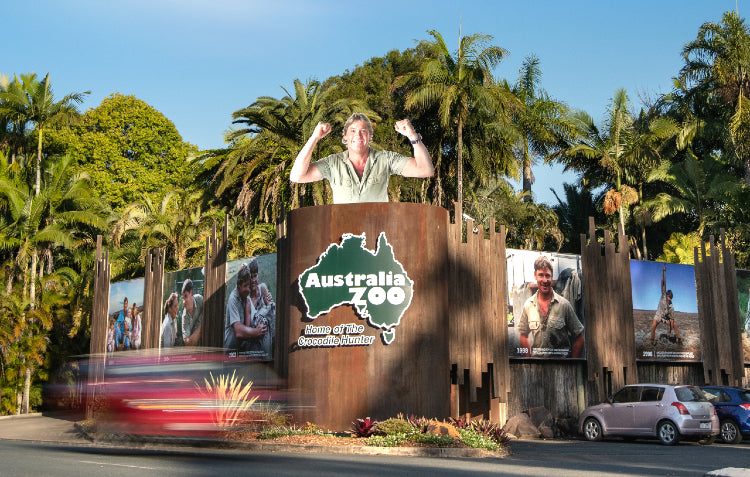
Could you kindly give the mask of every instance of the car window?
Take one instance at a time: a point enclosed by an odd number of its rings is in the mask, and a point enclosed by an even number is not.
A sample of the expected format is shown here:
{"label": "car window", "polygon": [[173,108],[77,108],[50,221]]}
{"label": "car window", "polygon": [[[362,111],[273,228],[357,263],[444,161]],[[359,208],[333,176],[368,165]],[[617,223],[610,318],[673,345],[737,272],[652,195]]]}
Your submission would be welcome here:
{"label": "car window", "polygon": [[695,402],[693,401],[703,402],[708,401],[706,395],[698,388],[687,386],[683,387],[675,387],[675,394],[677,398],[680,402]]}
{"label": "car window", "polygon": [[721,402],[731,402],[732,400],[731,396],[724,390],[719,390],[720,392],[720,396]]}
{"label": "car window", "polygon": [[639,386],[630,386],[622,389],[613,396],[612,403],[619,403],[638,402],[638,396]]}
{"label": "car window", "polygon": [[750,402],[750,390],[745,389],[747,390],[742,390],[739,392],[740,398],[741,401],[746,402]]}
{"label": "car window", "polygon": [[710,402],[720,402],[721,399],[719,390],[711,388],[702,388],[702,390],[706,395],[706,396]]}
{"label": "car window", "polygon": [[642,392],[640,401],[644,402],[661,401],[664,391],[664,389],[660,387],[644,387]]}

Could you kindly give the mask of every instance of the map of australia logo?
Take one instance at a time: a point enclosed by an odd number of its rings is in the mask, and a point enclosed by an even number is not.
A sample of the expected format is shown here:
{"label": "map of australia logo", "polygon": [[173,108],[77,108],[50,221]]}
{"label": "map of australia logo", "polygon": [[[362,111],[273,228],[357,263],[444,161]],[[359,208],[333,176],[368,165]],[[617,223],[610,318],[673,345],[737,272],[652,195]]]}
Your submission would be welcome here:
{"label": "map of australia logo", "polygon": [[[298,278],[300,292],[306,304],[308,317],[314,319],[340,306],[352,305],[358,315],[371,326],[382,330],[382,339],[385,344],[390,344],[395,339],[395,330],[411,303],[413,292],[413,282],[408,276],[400,262],[395,259],[391,245],[387,241],[385,233],[381,232],[378,238],[376,251],[365,249],[365,235],[343,234],[341,244],[332,244],[320,256],[317,264],[307,269]],[[334,343],[343,345],[341,338],[330,336]]]}

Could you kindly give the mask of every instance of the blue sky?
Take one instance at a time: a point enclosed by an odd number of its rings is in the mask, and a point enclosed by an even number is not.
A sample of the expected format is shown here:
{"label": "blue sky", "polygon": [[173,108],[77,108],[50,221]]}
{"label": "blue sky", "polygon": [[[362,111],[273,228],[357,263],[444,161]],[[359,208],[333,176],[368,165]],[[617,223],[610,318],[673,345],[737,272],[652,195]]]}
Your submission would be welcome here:
{"label": "blue sky", "polygon": [[[639,95],[653,96],[671,90],[671,80],[682,66],[681,47],[695,38],[701,23],[720,21],[722,13],[738,6],[741,17],[748,2],[737,0],[635,0],[620,2],[596,0],[395,1],[221,0],[28,0],[4,2],[0,23],[5,41],[0,53],[0,75],[35,72],[42,76],[49,71],[56,98],[72,92],[91,91],[81,110],[95,107],[107,96],[116,92],[135,96],[150,104],[174,122],[184,139],[204,149],[223,147],[223,135],[231,126],[231,112],[251,104],[258,96],[283,97],[282,87],[290,88],[295,78],[325,80],[394,49],[403,50],[428,37],[426,30],[439,30],[451,48],[456,48],[461,23],[463,34],[482,33],[494,36],[493,44],[510,50],[510,55],[496,70],[497,77],[515,80],[524,56],[533,53],[541,60],[542,86],[554,97],[588,113],[601,122],[615,88],[626,88],[636,109],[640,104]],[[555,203],[549,187],[562,191],[562,182],[574,182],[574,175],[562,175],[560,167],[537,166],[534,171],[538,181],[532,189],[540,202]]]}
{"label": "blue sky", "polygon": [[[661,287],[662,267],[666,264],[659,262],[647,262],[630,260],[633,308],[637,310],[656,310],[661,297]],[[673,305],[676,312],[697,313],[697,296],[695,279],[694,266],[668,263],[665,276],[667,289],[673,290]]]}

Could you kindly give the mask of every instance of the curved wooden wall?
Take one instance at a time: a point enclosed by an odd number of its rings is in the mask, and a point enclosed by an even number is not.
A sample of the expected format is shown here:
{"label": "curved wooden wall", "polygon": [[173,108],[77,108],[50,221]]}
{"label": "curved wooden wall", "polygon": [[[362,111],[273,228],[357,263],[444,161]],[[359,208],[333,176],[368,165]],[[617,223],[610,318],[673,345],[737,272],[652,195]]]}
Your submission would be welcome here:
{"label": "curved wooden wall", "polygon": [[[302,208],[290,212],[287,219],[287,234],[283,248],[287,253],[285,267],[290,271],[279,276],[279,289],[284,298],[288,321],[280,329],[286,329],[286,335],[278,334],[287,353],[287,373],[290,388],[298,390],[308,407],[301,414],[302,422],[308,420],[320,426],[338,430],[348,429],[355,419],[370,416],[377,419],[392,417],[399,413],[443,418],[449,415],[450,371],[448,345],[450,301],[463,299],[448,287],[448,253],[447,236],[448,214],[445,209],[428,205],[408,203],[365,203],[360,204],[330,205]],[[413,282],[412,302],[397,327],[394,341],[386,346],[380,338],[381,331],[370,326],[356,314],[352,306],[339,306],[313,320],[308,319],[306,307],[298,288],[297,277],[318,262],[319,256],[332,244],[341,244],[342,234],[366,235],[366,249],[375,251],[380,232],[384,232],[395,256]],[[296,343],[308,324],[332,326],[355,322],[366,326],[362,334],[376,337],[371,345],[321,348],[299,348]]]}

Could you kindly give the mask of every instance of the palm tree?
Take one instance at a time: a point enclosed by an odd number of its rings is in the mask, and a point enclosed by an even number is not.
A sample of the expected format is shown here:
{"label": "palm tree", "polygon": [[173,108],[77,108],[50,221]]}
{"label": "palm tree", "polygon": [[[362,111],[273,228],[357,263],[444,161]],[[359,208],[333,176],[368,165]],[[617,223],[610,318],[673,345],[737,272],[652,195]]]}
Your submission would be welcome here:
{"label": "palm tree", "polygon": [[223,220],[222,213],[214,209],[204,211],[200,201],[203,191],[186,189],[182,191],[169,191],[158,205],[154,204],[148,195],[144,194],[141,200],[127,206],[112,228],[112,243],[119,244],[124,240],[124,236],[130,231],[135,231],[143,244],[142,255],[147,248],[162,247],[166,249],[167,257],[172,260],[173,266],[180,270],[185,268],[191,256],[203,250],[206,237],[215,221]]}
{"label": "palm tree", "polygon": [[529,55],[525,59],[520,69],[518,80],[510,90],[519,100],[521,106],[512,113],[511,126],[508,130],[517,155],[520,159],[522,174],[522,190],[528,193],[525,200],[531,200],[531,187],[534,181],[532,166],[538,157],[547,159],[554,150],[565,146],[579,134],[565,104],[551,99],[545,91],[539,87],[542,73],[539,64],[539,59],[533,55]]}
{"label": "palm tree", "polygon": [[563,242],[563,237],[558,225],[557,215],[552,209],[543,204],[539,204],[526,200],[528,193],[521,191],[515,192],[507,181],[500,179],[489,180],[484,183],[478,178],[474,178],[466,206],[465,213],[474,219],[477,225],[488,227],[490,218],[494,218],[496,224],[506,224],[506,234],[508,246],[533,250],[542,250],[553,245],[558,251]]}
{"label": "palm tree", "polygon": [[712,205],[727,203],[726,198],[732,195],[738,195],[742,189],[743,183],[731,174],[726,174],[726,163],[713,154],[703,159],[698,158],[688,147],[684,161],[677,163],[665,161],[648,176],[648,182],[660,182],[669,186],[672,192],[663,192],[644,202],[644,206],[652,211],[654,222],[658,222],[668,216],[675,214],[683,214],[694,224],[699,235],[703,236],[704,230],[723,219],[721,209],[715,209]]}
{"label": "palm tree", "polygon": [[37,79],[36,72],[15,77],[5,90],[0,93],[0,115],[13,120],[21,130],[29,122],[34,124],[37,135],[36,177],[34,191],[38,196],[41,186],[43,134],[45,130],[59,123],[70,122],[77,118],[79,114],[74,103],[82,103],[84,95],[90,92],[68,94],[61,100],[55,103],[48,73],[40,83]]}
{"label": "palm tree", "polygon": [[[695,108],[717,116],[724,125],[727,139],[724,148],[734,153],[744,168],[745,182],[750,186],[750,32],[743,19],[734,11],[725,12],[720,23],[707,22],[701,26],[696,39],[686,44],[683,49],[684,65],[680,72],[680,80],[687,88],[686,100],[691,103],[707,103],[708,108]],[[700,119],[709,120],[706,116]]]}
{"label": "palm tree", "polygon": [[559,227],[566,240],[561,250],[566,252],[578,254],[582,253],[580,235],[589,233],[589,217],[594,217],[596,223],[602,223],[603,215],[601,208],[601,195],[595,197],[589,187],[580,183],[576,185],[563,183],[564,200],[560,198],[555,190],[550,188],[558,203],[551,208],[558,215]]}
{"label": "palm tree", "polygon": [[88,176],[83,173],[72,173],[72,160],[70,156],[64,156],[60,161],[47,169],[43,177],[39,194],[34,194],[27,185],[15,182],[0,170],[0,194],[5,200],[8,207],[7,218],[0,222],[0,244],[6,250],[11,251],[16,266],[22,270],[24,278],[24,287],[23,296],[29,300],[32,310],[36,305],[36,281],[42,274],[42,268],[38,266],[40,257],[47,260],[49,270],[53,269],[53,250],[71,248],[77,244],[76,234],[82,227],[91,227],[97,230],[103,230],[106,223],[106,212],[100,200],[93,195]]}
{"label": "palm tree", "polygon": [[687,234],[683,234],[678,232],[673,232],[668,239],[663,245],[663,254],[659,257],[658,261],[663,261],[669,263],[676,263],[694,265],[694,252],[696,247],[700,247],[702,243],[701,237],[698,232],[692,232]]}
{"label": "palm tree", "polygon": [[422,46],[426,47],[433,57],[423,63],[420,71],[397,78],[396,84],[404,84],[414,81],[418,84],[408,95],[405,105],[407,110],[428,109],[434,104],[439,104],[439,117],[441,125],[446,128],[455,128],[457,140],[457,194],[459,204],[463,204],[464,143],[463,139],[464,129],[473,114],[482,113],[482,109],[497,110],[503,109],[497,97],[490,87],[495,82],[492,71],[507,54],[505,49],[495,46],[487,46],[492,39],[490,35],[476,34],[465,36],[459,35],[459,44],[457,52],[453,55],[448,48],[441,34],[434,30],[429,30],[433,40],[422,42]]}
{"label": "palm tree", "polygon": [[241,217],[231,217],[229,223],[229,232],[230,242],[232,246],[228,253],[230,259],[237,259],[276,252],[277,248],[276,243],[276,229],[274,224],[259,222],[253,224]]}
{"label": "palm tree", "polygon": [[648,172],[659,163],[661,158],[660,151],[665,142],[677,133],[677,129],[670,120],[659,118],[653,119],[642,114],[640,118],[635,118],[630,111],[630,102],[625,89],[616,89],[602,132],[598,129],[589,115],[580,111],[574,115],[580,123],[580,128],[585,132],[583,141],[554,153],[552,157],[560,157],[566,164],[566,170],[576,170],[581,172],[585,185],[593,188],[604,185],[607,189],[604,199],[604,209],[607,214],[618,213],[620,224],[625,231],[626,219],[626,212],[630,206],[642,199],[641,187]]}

